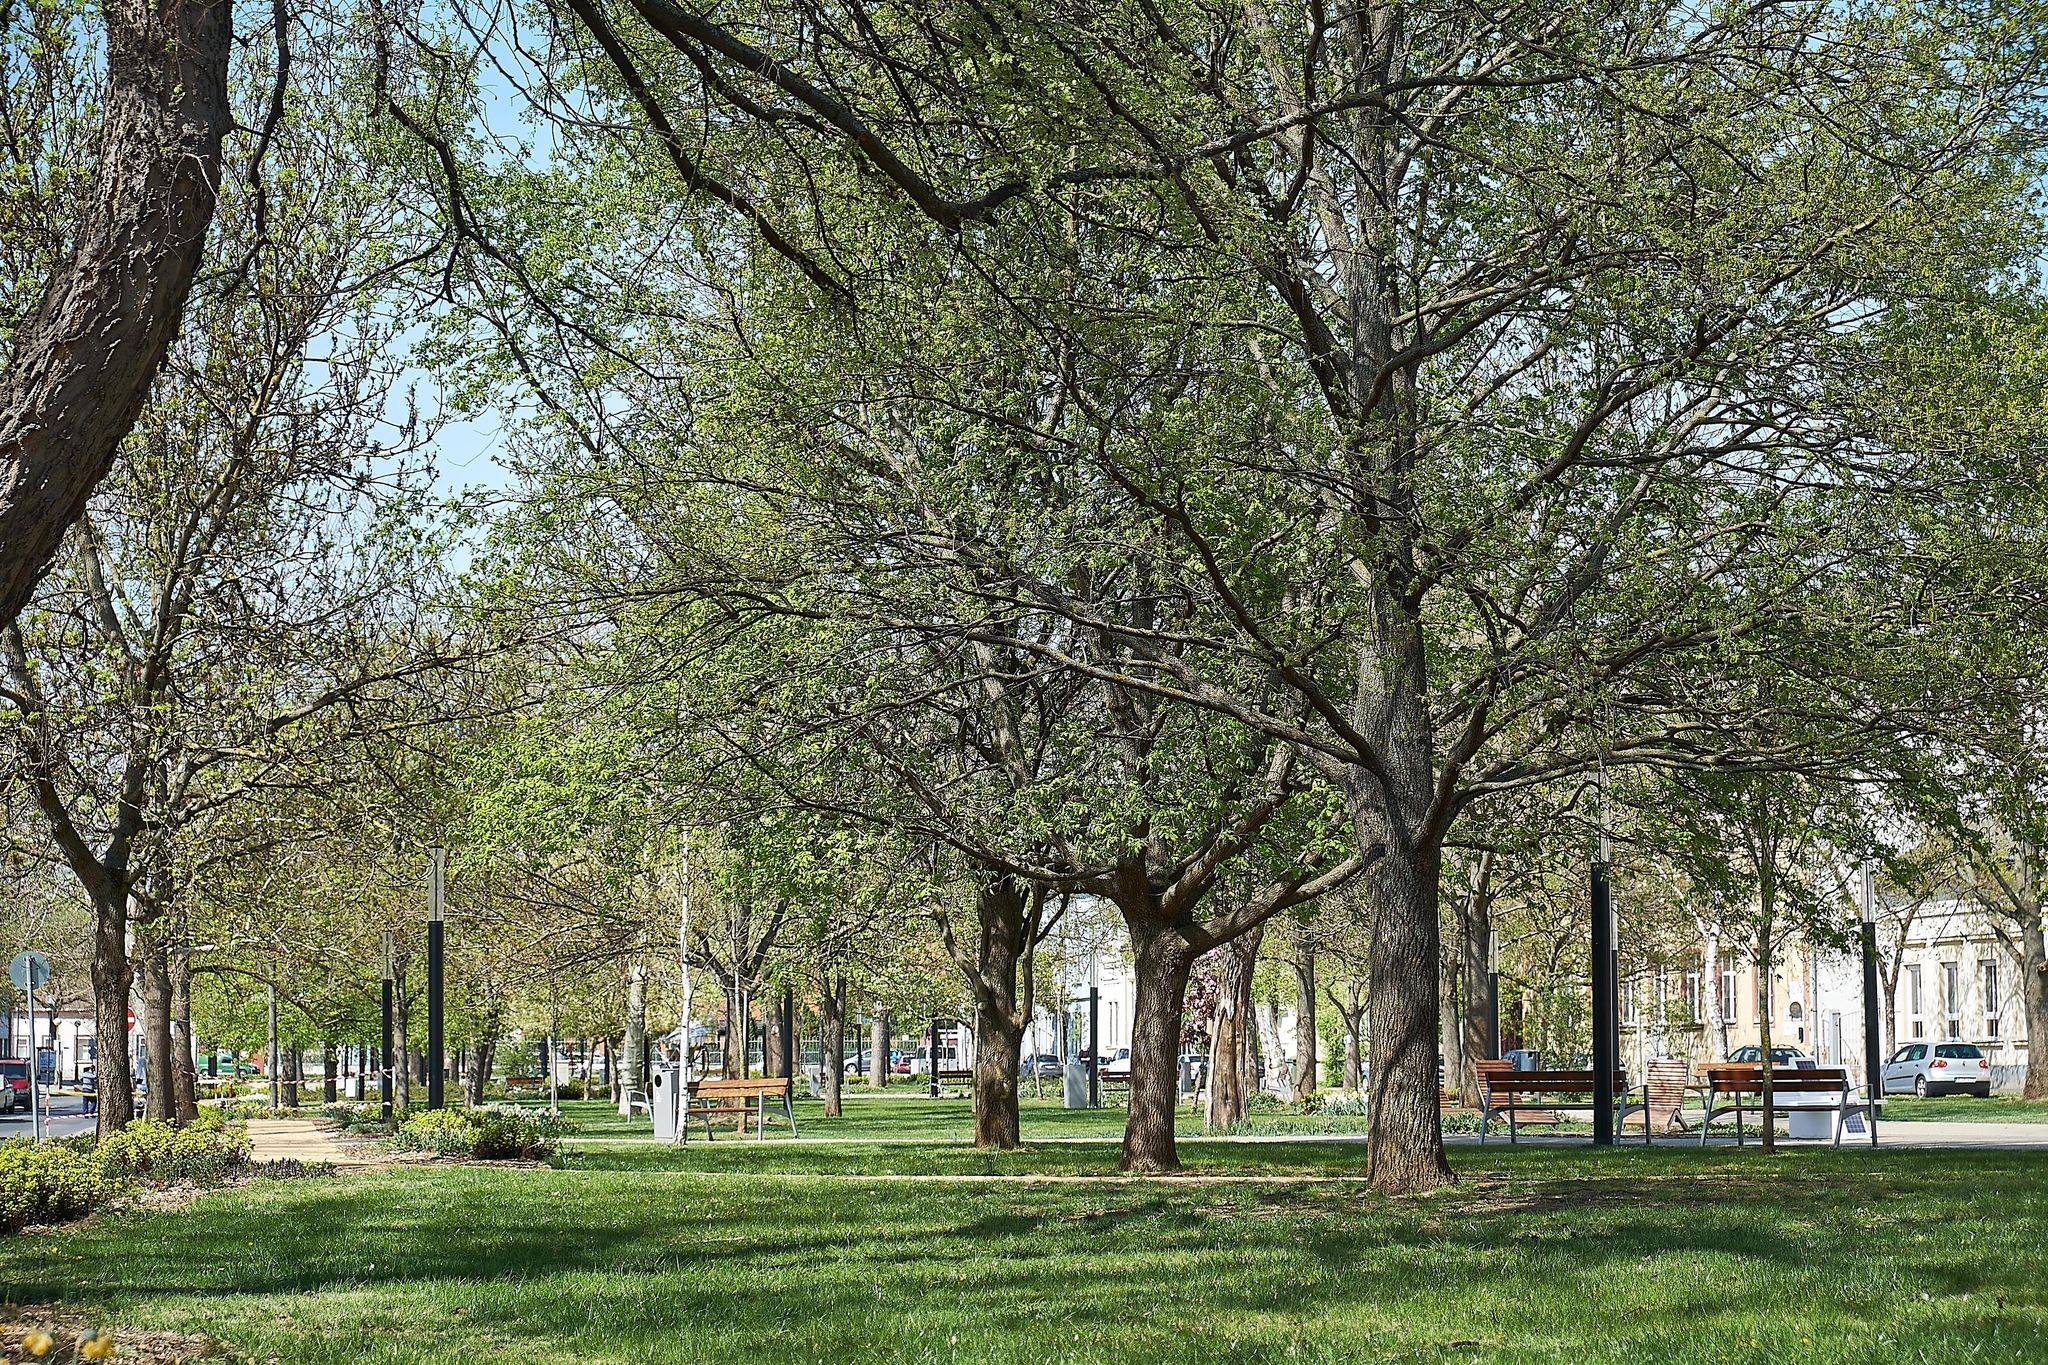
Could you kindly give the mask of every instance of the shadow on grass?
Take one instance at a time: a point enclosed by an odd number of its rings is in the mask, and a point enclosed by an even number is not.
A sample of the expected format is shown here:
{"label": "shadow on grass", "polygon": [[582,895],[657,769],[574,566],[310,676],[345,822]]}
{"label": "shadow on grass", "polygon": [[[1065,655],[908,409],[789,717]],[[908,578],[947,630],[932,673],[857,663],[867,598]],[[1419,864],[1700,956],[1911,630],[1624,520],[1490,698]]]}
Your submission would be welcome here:
{"label": "shadow on grass", "polygon": [[1461,1340],[1549,1355],[1581,1342],[1589,1359],[1621,1344],[1659,1360],[1717,1323],[1788,1358],[1806,1358],[1782,1332],[1823,1330],[1850,1341],[1885,1323],[1894,1352],[1939,1358],[1950,1331],[1992,1341],[2042,1321],[2048,1256],[2048,1159],[2001,1152],[1850,1160],[1837,1153],[1792,1153],[1771,1165],[1710,1152],[1579,1153],[1461,1153],[1465,1184],[1434,1199],[1384,1200],[1354,1185],[978,1184],[747,1180],[628,1162],[562,1171],[436,1169],[284,1184],[213,1196],[177,1213],[109,1219],[29,1249],[20,1238],[0,1248],[0,1276],[9,1296],[184,1321],[287,1359],[348,1359],[349,1335],[392,1321],[415,1323],[421,1353],[504,1355],[508,1339],[560,1340],[562,1352],[623,1359],[699,1358],[732,1349],[830,1358],[890,1354],[941,1331],[977,1345],[970,1357],[1029,1359],[1205,1352],[1255,1359],[1318,1343],[1337,1323],[1415,1346]]}

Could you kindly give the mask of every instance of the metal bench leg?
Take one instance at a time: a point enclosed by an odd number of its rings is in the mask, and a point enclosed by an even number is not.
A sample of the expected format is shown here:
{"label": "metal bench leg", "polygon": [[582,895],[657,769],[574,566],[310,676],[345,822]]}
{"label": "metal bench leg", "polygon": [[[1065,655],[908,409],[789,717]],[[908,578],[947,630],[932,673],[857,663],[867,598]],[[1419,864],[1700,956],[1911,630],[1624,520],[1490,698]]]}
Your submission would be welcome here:
{"label": "metal bench leg", "polygon": [[1511,1101],[1507,1109],[1510,1128],[1510,1135],[1511,1145],[1515,1145],[1518,1141],[1517,1106]]}
{"label": "metal bench leg", "polygon": [[1478,1135],[1479,1145],[1484,1145],[1487,1137],[1492,1111],[1489,1103],[1482,1103],[1481,1123]]}
{"label": "metal bench leg", "polygon": [[794,1117],[792,1097],[786,1094],[784,1098],[785,1112],[792,1138],[797,1136],[797,1127]]}

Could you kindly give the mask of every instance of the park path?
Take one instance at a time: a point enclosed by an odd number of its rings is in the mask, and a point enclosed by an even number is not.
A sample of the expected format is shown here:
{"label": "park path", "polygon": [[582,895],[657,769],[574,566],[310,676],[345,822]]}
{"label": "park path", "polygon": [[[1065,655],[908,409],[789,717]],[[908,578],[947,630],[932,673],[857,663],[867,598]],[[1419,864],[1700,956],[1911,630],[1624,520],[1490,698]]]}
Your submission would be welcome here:
{"label": "park path", "polygon": [[388,1155],[376,1144],[364,1141],[342,1139],[331,1125],[318,1120],[299,1118],[249,1119],[248,1126],[252,1162],[263,1163],[293,1160],[309,1164],[324,1164],[340,1169],[360,1169],[388,1163]]}

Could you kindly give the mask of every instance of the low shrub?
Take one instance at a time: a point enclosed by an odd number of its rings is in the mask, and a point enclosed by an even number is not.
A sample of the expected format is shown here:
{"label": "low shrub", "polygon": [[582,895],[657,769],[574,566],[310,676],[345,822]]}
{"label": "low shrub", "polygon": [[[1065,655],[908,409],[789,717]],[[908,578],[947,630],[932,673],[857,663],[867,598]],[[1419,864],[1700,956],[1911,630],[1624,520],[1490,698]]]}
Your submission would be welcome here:
{"label": "low shrub", "polygon": [[100,1160],[111,1180],[159,1185],[182,1182],[217,1183],[247,1166],[250,1152],[246,1132],[239,1128],[194,1124],[178,1128],[156,1119],[141,1119],[100,1142],[97,1149]]}
{"label": "low shrub", "polygon": [[36,1143],[26,1138],[12,1138],[0,1143],[0,1231],[10,1232],[32,1223],[56,1222],[80,1216],[116,1188],[89,1142],[62,1140]]}
{"label": "low shrub", "polygon": [[401,1149],[429,1151],[442,1155],[468,1156],[486,1159],[518,1159],[549,1160],[555,1155],[560,1137],[574,1131],[573,1123],[549,1111],[502,1104],[489,1104],[475,1108],[429,1111],[411,1116],[398,1126],[392,1139]]}
{"label": "low shrub", "polygon": [[393,1143],[402,1149],[430,1151],[442,1155],[469,1155],[473,1153],[476,1135],[475,1128],[463,1110],[455,1109],[429,1110],[410,1117],[397,1126],[393,1134]]}

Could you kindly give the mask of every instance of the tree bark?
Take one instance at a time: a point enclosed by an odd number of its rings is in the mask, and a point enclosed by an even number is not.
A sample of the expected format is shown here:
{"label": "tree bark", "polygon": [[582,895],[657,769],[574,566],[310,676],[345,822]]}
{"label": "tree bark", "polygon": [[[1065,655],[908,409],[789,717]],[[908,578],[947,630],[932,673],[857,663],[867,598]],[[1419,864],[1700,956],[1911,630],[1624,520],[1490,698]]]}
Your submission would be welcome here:
{"label": "tree bark", "polygon": [[94,948],[91,970],[98,1046],[96,1060],[97,1112],[96,1133],[103,1138],[128,1125],[135,1117],[133,1076],[129,1043],[128,1004],[134,973],[126,949],[126,889],[121,886],[106,896],[95,895],[93,920]]}
{"label": "tree bark", "polygon": [[409,953],[402,950],[394,955],[393,1012],[395,1059],[386,1059],[393,1072],[393,1094],[394,1112],[401,1113],[409,1111],[412,1080],[412,1052],[409,1041],[409,1000],[405,979]]}
{"label": "tree bark", "polygon": [[322,1073],[323,1082],[322,1087],[323,1102],[327,1104],[335,1104],[338,1099],[336,1069],[337,1054],[335,1044],[330,1040],[324,1040],[321,1045]]}
{"label": "tree bark", "polygon": [[974,1098],[975,1145],[980,1148],[1013,1149],[1020,1143],[1019,1081],[1019,1058],[1023,1028],[1013,1013],[977,1003],[975,1023]]}
{"label": "tree bark", "polygon": [[890,1071],[889,1046],[890,1033],[888,1015],[879,1013],[871,1022],[869,1079],[872,1087],[880,1091],[887,1086]]}
{"label": "tree bark", "polygon": [[823,977],[820,1011],[821,1075],[825,1117],[832,1118],[842,1117],[847,982],[844,977],[827,972]]}
{"label": "tree bark", "polygon": [[288,1109],[296,1109],[300,1102],[300,1084],[303,1079],[303,1054],[295,1044],[286,1048],[283,1066],[280,1073],[283,1081],[282,1106]]}
{"label": "tree bark", "polygon": [[2032,925],[2021,932],[2022,959],[2020,983],[2028,1042],[2029,1057],[2023,1085],[2023,1097],[2029,1100],[2048,1100],[2048,946],[2037,909]]}
{"label": "tree bark", "polygon": [[1372,1185],[1388,1193],[1421,1193],[1454,1180],[1443,1150],[1437,1076],[1437,993],[1439,958],[1439,853],[1433,846],[1403,847],[1391,839],[1389,850],[1372,873],[1373,943],[1368,999],[1371,1027],[1368,1085],[1368,1158]]}
{"label": "tree bark", "polygon": [[975,1061],[973,1071],[976,1146],[1008,1150],[1020,1142],[1019,1087],[1018,1077],[1021,1039],[1030,1009],[1028,984],[1020,992],[1020,969],[1029,950],[1044,892],[1000,871],[985,871],[976,881],[972,943],[961,943],[950,914],[941,911],[937,916],[945,946],[969,990],[974,1010]]}
{"label": "tree bark", "polygon": [[466,1103],[472,1107],[481,1106],[485,1101],[485,1092],[491,1074],[495,1048],[495,1038],[483,1033],[469,1050]]}
{"label": "tree bark", "polygon": [[[1253,1024],[1252,980],[1264,930],[1260,925],[1219,948],[1222,960],[1215,1009],[1211,1020],[1207,1091],[1204,1120],[1209,1131],[1225,1131],[1247,1120],[1249,1097],[1255,1083],[1250,1035]],[[1134,1071],[1137,1048],[1133,1043]]]}
{"label": "tree bark", "polygon": [[166,960],[166,946],[155,931],[146,931],[136,936],[136,969],[140,973],[146,1060],[145,1116],[170,1122],[176,1116],[170,976]]}
{"label": "tree bark", "polygon": [[[106,0],[100,7],[107,33],[99,160],[90,197],[68,260],[45,284],[37,313],[17,332],[0,393],[0,626],[16,619],[62,539],[111,465],[176,334],[214,210],[223,139],[232,121],[227,79],[232,34],[229,0]],[[101,1106],[101,1128],[109,1132],[132,1115],[132,1097]],[[125,1040],[126,994],[115,998],[123,1027],[100,1037]],[[125,973],[109,969],[109,985]]]}
{"label": "tree bark", "polygon": [[1460,899],[1462,1012],[1461,1047],[1445,1056],[1459,1059],[1455,1088],[1463,1104],[1471,1108],[1478,1104],[1477,1060],[1490,1057],[1498,1045],[1493,1036],[1493,1020],[1498,1009],[1489,950],[1492,939],[1492,883],[1493,851],[1487,850],[1481,856],[1472,894]]}
{"label": "tree bark", "polygon": [[1316,994],[1316,957],[1313,946],[1297,942],[1293,963],[1298,1002],[1295,1026],[1295,1066],[1293,1080],[1293,1097],[1296,1103],[1306,1102],[1320,1087],[1318,1064],[1319,1035],[1317,1029]]}
{"label": "tree bark", "polygon": [[169,972],[171,996],[171,1027],[173,1107],[177,1121],[184,1123],[196,1120],[198,1086],[194,1040],[191,1019],[191,988],[192,968],[190,948],[182,938],[169,949]]}
{"label": "tree bark", "polygon": [[645,1030],[647,999],[647,968],[644,962],[636,959],[628,966],[628,978],[626,1020],[622,1064],[628,1082],[620,1089],[619,1110],[621,1117],[630,1117],[630,1087],[639,1084],[645,1050]]}
{"label": "tree bark", "polygon": [[1187,986],[1195,955],[1174,931],[1157,929],[1141,934],[1134,924],[1136,996],[1132,1020],[1130,1105],[1120,1158],[1120,1169],[1139,1173],[1179,1170],[1174,1127],[1178,1093],[1178,1061]]}

